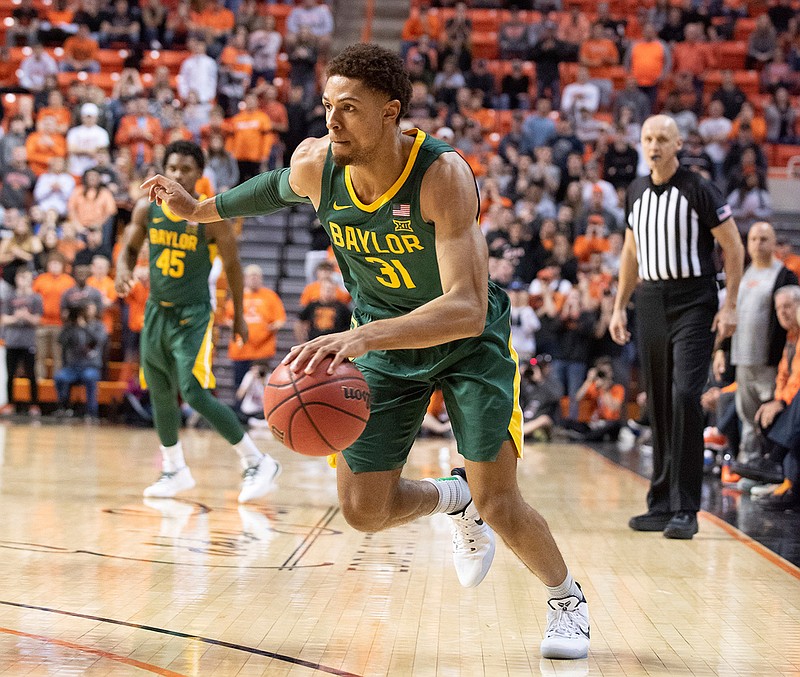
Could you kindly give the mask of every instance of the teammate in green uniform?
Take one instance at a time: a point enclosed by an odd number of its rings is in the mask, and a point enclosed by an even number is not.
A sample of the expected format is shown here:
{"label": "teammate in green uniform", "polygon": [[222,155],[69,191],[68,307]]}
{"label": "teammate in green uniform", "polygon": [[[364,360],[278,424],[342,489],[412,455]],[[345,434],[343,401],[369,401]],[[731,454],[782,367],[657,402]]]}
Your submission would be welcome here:
{"label": "teammate in green uniform", "polygon": [[[223,261],[233,298],[235,312],[233,330],[235,339],[246,340],[247,326],[243,317],[243,281],[235,238],[229,224],[219,218],[210,223],[200,223],[177,216],[165,205],[156,205],[144,197],[135,206],[117,263],[116,286],[118,293],[125,296],[132,286],[132,271],[144,241],[149,239],[150,291],[140,343],[142,376],[150,392],[155,425],[161,443],[162,473],[158,480],[143,491],[145,497],[166,498],[193,487],[195,482],[185,461],[178,435],[181,420],[178,395],[209,422],[236,450],[244,470],[239,502],[246,502],[267,494],[281,467],[268,455],[262,454],[242,428],[234,412],[210,394],[216,383],[211,369],[213,319],[208,280],[212,265],[209,247],[214,242]],[[168,145],[165,151],[165,174],[191,194],[203,171],[205,157],[197,144],[179,141]]]}
{"label": "teammate in green uniform", "polygon": [[[412,87],[399,57],[375,45],[350,46],[328,64],[323,102],[327,112],[328,137],[304,140],[293,154],[290,168],[265,173],[213,199],[198,201],[170,179],[157,176],[143,183],[152,201],[199,222],[267,213],[296,202],[312,203],[331,240],[346,285],[354,300],[354,328],[345,332],[322,336],[293,348],[284,360],[296,371],[313,372],[324,357],[334,355],[330,370],[347,358],[354,358],[372,389],[372,412],[363,436],[337,459],[337,481],[342,512],[352,527],[370,532],[392,527],[438,511],[452,516],[456,572],[462,585],[473,587],[484,579],[494,556],[494,529],[549,590],[548,626],[540,649],[546,658],[583,658],[589,650],[589,619],[585,597],[572,578],[543,518],[522,499],[516,480],[516,463],[522,451],[521,414],[518,403],[519,373],[511,346],[508,296],[488,281],[488,250],[477,221],[479,205],[475,180],[466,162],[453,149],[418,130],[402,133],[398,124],[407,109]],[[466,459],[466,469],[455,469],[452,477],[414,481],[401,478],[402,468],[425,412],[429,396],[436,385],[441,386],[460,452]]]}

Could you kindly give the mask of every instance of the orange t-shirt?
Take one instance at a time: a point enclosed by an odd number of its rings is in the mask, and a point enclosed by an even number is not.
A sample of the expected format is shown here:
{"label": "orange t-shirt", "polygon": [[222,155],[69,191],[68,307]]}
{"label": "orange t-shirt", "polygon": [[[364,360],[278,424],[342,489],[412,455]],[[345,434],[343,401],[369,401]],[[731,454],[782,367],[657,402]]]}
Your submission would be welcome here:
{"label": "orange t-shirt", "polygon": [[[764,118],[760,116],[755,116],[750,123],[754,141],[757,143],[763,143],[766,137],[767,129],[766,122]],[[741,121],[737,119],[733,120],[731,130],[729,134],[729,139],[735,139],[738,135]]]}
{"label": "orange t-shirt", "polygon": [[609,251],[610,245],[607,239],[603,238],[589,237],[585,235],[580,235],[575,238],[573,247],[573,251],[579,262],[585,263],[589,261],[592,253],[604,253]]}
{"label": "orange t-shirt", "polygon": [[191,12],[190,17],[191,21],[197,25],[217,31],[232,31],[235,25],[235,16],[233,12],[226,8],[209,8],[199,12]]}
{"label": "orange t-shirt", "polygon": [[579,51],[580,62],[585,65],[591,67],[599,67],[603,66],[614,65],[619,62],[619,53],[613,41],[605,38],[599,39],[590,39],[582,44]]}
{"label": "orange t-shirt", "polygon": [[800,390],[800,350],[796,350],[790,366],[787,359],[788,356],[787,351],[790,341],[797,342],[798,338],[798,331],[787,333],[787,343],[780,361],[776,378],[776,384],[774,394],[774,399],[780,400],[789,405]]}
{"label": "orange t-shirt", "polygon": [[139,333],[143,328],[146,302],[149,296],[149,288],[138,281],[136,281],[125,299],[129,309],[128,318],[128,326],[131,331]]}
{"label": "orange t-shirt", "polygon": [[228,139],[226,146],[228,151],[238,160],[256,162],[261,162],[269,157],[273,141],[271,132],[272,126],[269,116],[262,111],[241,111],[230,120],[234,135]]}
{"label": "orange t-shirt", "polygon": [[[305,306],[314,301],[318,300],[320,296],[320,287],[321,285],[319,281],[315,281],[308,284],[303,290],[300,299],[300,305]],[[348,304],[352,301],[350,294],[345,290],[337,286],[336,295],[336,300],[344,304]]]}
{"label": "orange t-shirt", "polygon": [[620,419],[622,414],[622,405],[624,404],[625,390],[623,386],[619,384],[615,384],[603,395],[593,382],[587,389],[583,399],[592,401],[594,411],[593,420],[616,421]]}
{"label": "orange t-shirt", "polygon": [[73,238],[69,239],[61,239],[55,249],[62,254],[67,261],[67,265],[70,270],[76,254],[87,246],[82,241],[77,238]]}
{"label": "orange t-shirt", "polygon": [[32,132],[28,137],[25,144],[29,166],[34,173],[39,176],[47,171],[50,159],[54,157],[66,157],[67,153],[67,146],[65,136],[58,134],[49,135],[53,142],[51,145],[45,142],[46,135],[44,135],[40,132]]}
{"label": "orange t-shirt", "polygon": [[[229,347],[229,357],[234,360],[252,360],[267,359],[273,357],[276,351],[276,334],[268,328],[272,322],[286,320],[285,309],[278,295],[273,290],[262,288],[251,292],[245,290],[243,297],[243,311],[249,334],[247,342],[241,345],[231,340]],[[226,319],[233,319],[234,313],[233,302],[229,299],[226,305]]]}
{"label": "orange t-shirt", "polygon": [[220,62],[224,65],[230,67],[233,71],[245,73],[251,76],[253,69],[252,63],[247,59],[241,57],[248,57],[248,51],[239,49],[228,44],[223,50],[220,56]]}
{"label": "orange t-shirt", "polygon": [[90,38],[81,38],[77,34],[66,39],[63,46],[65,55],[78,61],[96,60],[99,52],[99,46],[97,42]]}
{"label": "orange t-shirt", "polygon": [[689,72],[696,76],[701,76],[708,70],[716,67],[716,58],[711,46],[705,43],[692,43],[680,42],[675,44],[672,51],[673,63],[673,70],[675,73],[684,72]]}
{"label": "orange t-shirt", "polygon": [[666,57],[663,44],[659,41],[646,42],[641,41],[634,44],[631,49],[631,73],[639,86],[644,86],[648,87],[656,85],[663,72]]}
{"label": "orange t-shirt", "polygon": [[[108,275],[101,279],[91,275],[87,280],[87,285],[92,287],[98,290],[106,300],[112,303],[116,301],[118,297],[113,281]],[[118,310],[112,305],[107,308],[103,311],[102,321],[109,335],[113,334],[114,320]]]}
{"label": "orange t-shirt", "polygon": [[57,277],[45,271],[33,281],[33,290],[41,296],[43,301],[43,313],[41,321],[41,325],[58,326],[62,325],[60,304],[63,293],[76,285],[75,280],[65,272]]}

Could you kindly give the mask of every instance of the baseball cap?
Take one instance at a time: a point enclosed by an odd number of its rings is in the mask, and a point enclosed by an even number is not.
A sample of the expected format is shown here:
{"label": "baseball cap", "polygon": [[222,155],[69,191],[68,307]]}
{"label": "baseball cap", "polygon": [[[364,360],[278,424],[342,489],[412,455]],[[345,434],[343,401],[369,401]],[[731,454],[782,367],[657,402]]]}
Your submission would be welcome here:
{"label": "baseball cap", "polygon": [[80,112],[82,116],[93,116],[97,117],[99,114],[99,109],[97,105],[90,102],[82,105]]}

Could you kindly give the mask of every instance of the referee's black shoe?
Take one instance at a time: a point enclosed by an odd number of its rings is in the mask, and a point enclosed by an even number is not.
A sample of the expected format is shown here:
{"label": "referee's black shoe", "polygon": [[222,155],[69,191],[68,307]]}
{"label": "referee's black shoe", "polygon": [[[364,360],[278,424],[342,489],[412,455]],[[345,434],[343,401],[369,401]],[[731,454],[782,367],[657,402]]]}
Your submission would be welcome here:
{"label": "referee's black shoe", "polygon": [[690,540],[698,531],[698,525],[696,513],[692,511],[678,511],[672,518],[666,526],[663,532],[664,537],[672,539]]}
{"label": "referee's black shoe", "polygon": [[663,531],[673,517],[674,513],[670,512],[664,512],[648,511],[648,512],[631,518],[628,523],[630,528],[637,531],[653,532],[658,531]]}

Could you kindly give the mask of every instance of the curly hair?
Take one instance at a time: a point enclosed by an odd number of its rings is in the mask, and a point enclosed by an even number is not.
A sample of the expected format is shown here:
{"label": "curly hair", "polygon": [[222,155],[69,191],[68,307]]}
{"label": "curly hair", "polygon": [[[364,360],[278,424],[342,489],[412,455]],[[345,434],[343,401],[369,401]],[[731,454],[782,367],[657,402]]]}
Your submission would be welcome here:
{"label": "curly hair", "polygon": [[358,43],[346,48],[328,63],[325,74],[329,77],[335,75],[361,81],[368,88],[388,95],[391,100],[397,100],[401,103],[397,123],[407,114],[412,91],[411,82],[400,56],[376,44]]}
{"label": "curly hair", "polygon": [[205,167],[205,157],[201,148],[195,143],[183,140],[179,140],[173,142],[166,146],[164,153],[164,166],[172,154],[188,156],[192,157],[195,161],[199,170],[202,172]]}

